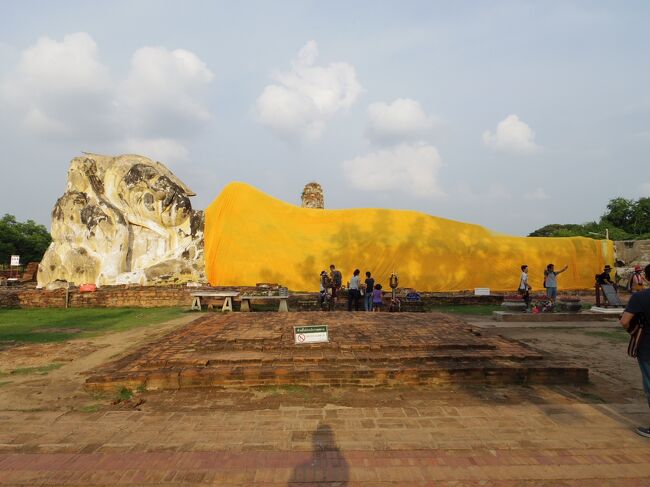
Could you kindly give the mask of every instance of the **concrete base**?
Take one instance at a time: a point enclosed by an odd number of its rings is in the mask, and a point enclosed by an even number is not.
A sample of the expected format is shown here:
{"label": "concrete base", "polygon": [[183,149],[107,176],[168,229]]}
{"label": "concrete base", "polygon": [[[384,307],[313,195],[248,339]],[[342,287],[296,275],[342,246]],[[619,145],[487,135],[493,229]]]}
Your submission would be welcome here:
{"label": "concrete base", "polygon": [[590,312],[597,313],[597,314],[614,315],[617,317],[624,311],[624,307],[601,307],[593,306],[590,308]]}
{"label": "concrete base", "polygon": [[616,315],[599,313],[586,312],[574,313],[512,313],[501,311],[493,311],[493,320],[503,322],[578,322],[601,321],[612,321],[617,319],[620,312]]}

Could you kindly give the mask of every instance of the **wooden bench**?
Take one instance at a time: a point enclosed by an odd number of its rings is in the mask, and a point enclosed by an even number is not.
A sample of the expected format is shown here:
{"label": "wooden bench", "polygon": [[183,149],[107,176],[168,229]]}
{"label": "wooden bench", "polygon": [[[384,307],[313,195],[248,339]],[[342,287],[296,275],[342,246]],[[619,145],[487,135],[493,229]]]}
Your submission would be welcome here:
{"label": "wooden bench", "polygon": [[202,307],[201,299],[203,298],[207,305],[208,309],[213,309],[215,302],[223,300],[222,311],[233,311],[232,303],[232,299],[238,296],[240,292],[232,291],[225,291],[221,292],[209,291],[197,292],[191,294],[193,299],[192,301],[191,310],[196,310],[201,311]]}
{"label": "wooden bench", "polygon": [[251,301],[258,300],[279,300],[278,312],[288,312],[288,295],[284,296],[262,296],[243,295],[239,297],[241,298],[241,305],[240,312],[251,312]]}

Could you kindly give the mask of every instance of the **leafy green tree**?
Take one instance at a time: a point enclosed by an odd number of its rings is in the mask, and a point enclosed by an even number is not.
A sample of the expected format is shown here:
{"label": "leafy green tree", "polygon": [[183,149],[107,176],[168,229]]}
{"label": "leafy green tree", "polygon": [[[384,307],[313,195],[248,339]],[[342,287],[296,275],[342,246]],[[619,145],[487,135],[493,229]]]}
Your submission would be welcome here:
{"label": "leafy green tree", "polygon": [[44,253],[51,242],[51,237],[47,229],[42,225],[38,224],[32,220],[28,220],[25,222],[18,222],[13,215],[5,214],[0,220],[0,264],[8,265],[10,261],[10,256],[15,254],[20,255],[22,264],[35,261],[40,261]]}
{"label": "leafy green tree", "polygon": [[626,231],[631,233],[632,227],[632,218],[634,211],[635,204],[634,200],[631,200],[620,197],[609,200],[606,213],[601,217],[601,222]]}
{"label": "leafy green tree", "polygon": [[589,222],[582,224],[550,224],[534,231],[528,236],[535,237],[557,237],[580,236],[595,238],[603,238],[607,229],[610,239],[619,240],[649,239],[650,235],[650,198],[640,198],[636,200],[619,197],[609,201],[606,211],[598,222]]}
{"label": "leafy green tree", "polygon": [[647,198],[640,198],[636,203],[633,208],[631,216],[631,229],[633,234],[641,234],[650,233],[650,198],[646,197]]}

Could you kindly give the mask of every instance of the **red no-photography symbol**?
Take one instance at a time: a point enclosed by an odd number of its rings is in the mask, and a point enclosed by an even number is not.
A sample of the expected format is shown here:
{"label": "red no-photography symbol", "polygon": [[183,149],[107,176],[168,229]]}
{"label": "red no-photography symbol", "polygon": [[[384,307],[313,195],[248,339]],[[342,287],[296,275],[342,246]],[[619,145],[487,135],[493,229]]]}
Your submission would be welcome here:
{"label": "red no-photography symbol", "polygon": [[304,342],[306,338],[305,335],[306,334],[298,334],[297,336],[297,340],[300,342]]}

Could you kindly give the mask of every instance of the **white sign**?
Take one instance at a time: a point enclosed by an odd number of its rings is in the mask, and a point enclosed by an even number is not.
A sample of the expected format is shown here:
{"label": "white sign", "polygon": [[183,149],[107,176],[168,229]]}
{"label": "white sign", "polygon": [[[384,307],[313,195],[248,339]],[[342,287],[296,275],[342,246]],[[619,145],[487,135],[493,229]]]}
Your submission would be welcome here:
{"label": "white sign", "polygon": [[328,342],[328,329],[327,325],[310,325],[308,326],[295,326],[294,329],[295,344],[314,343],[319,343]]}
{"label": "white sign", "polygon": [[474,293],[477,296],[489,296],[490,294],[490,288],[475,288]]}
{"label": "white sign", "polygon": [[18,255],[11,255],[11,260],[10,265],[13,266],[20,266],[20,256]]}

